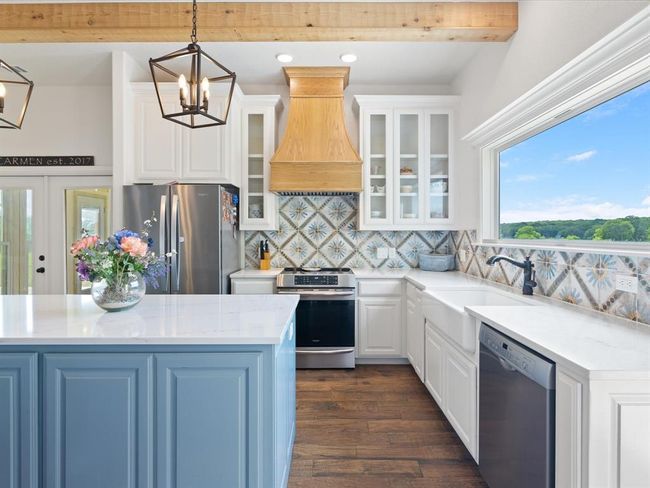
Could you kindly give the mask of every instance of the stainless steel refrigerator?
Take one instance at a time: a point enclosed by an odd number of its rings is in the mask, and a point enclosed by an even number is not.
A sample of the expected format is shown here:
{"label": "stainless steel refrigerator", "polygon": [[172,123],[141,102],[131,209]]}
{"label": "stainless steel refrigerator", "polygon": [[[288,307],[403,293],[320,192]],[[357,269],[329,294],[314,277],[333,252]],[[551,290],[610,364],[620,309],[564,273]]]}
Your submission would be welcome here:
{"label": "stainless steel refrigerator", "polygon": [[230,292],[230,274],[240,269],[240,246],[237,219],[238,188],[232,186],[218,185],[194,185],[175,184],[171,185],[133,185],[124,187],[124,228],[136,231],[141,229],[144,221],[155,215],[157,220],[150,231],[155,251],[160,255],[174,253],[168,260],[170,268],[166,276],[159,280],[159,287],[147,286],[147,293],[168,294],[226,294]]}

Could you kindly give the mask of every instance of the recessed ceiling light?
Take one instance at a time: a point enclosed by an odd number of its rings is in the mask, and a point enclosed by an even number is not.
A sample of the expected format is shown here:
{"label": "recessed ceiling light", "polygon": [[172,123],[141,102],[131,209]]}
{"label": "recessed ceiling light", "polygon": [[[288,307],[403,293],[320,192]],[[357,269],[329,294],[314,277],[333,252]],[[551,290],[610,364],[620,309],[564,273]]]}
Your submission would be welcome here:
{"label": "recessed ceiling light", "polygon": [[277,60],[282,63],[289,63],[293,61],[293,56],[289,54],[277,54],[276,57]]}
{"label": "recessed ceiling light", "polygon": [[343,54],[340,56],[340,60],[346,63],[352,63],[356,61],[357,60],[357,56],[355,54],[351,53],[345,53],[347,54]]}

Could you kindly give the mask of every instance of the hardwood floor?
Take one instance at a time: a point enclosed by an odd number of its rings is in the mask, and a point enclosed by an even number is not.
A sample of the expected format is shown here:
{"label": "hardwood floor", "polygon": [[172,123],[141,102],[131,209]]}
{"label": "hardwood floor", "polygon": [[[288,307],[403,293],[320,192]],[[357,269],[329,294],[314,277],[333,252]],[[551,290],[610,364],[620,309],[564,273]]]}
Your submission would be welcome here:
{"label": "hardwood floor", "polygon": [[473,460],[423,385],[409,366],[376,366],[364,365],[352,370],[299,370],[297,384],[297,432],[289,488],[487,488]]}

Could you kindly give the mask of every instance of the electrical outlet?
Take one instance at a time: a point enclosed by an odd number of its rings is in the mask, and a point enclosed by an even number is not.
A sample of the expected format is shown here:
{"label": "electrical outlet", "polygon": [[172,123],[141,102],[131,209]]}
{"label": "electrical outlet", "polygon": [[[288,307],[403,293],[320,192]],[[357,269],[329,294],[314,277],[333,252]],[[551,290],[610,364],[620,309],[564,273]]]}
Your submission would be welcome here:
{"label": "electrical outlet", "polygon": [[397,256],[396,248],[391,247],[389,248],[388,249],[388,254],[389,258],[396,258]]}
{"label": "electrical outlet", "polygon": [[377,250],[377,258],[380,259],[387,259],[389,255],[389,251],[388,248],[384,247],[378,247]]}
{"label": "electrical outlet", "polygon": [[638,289],[638,278],[634,276],[618,274],[616,276],[616,290],[633,293],[636,294]]}

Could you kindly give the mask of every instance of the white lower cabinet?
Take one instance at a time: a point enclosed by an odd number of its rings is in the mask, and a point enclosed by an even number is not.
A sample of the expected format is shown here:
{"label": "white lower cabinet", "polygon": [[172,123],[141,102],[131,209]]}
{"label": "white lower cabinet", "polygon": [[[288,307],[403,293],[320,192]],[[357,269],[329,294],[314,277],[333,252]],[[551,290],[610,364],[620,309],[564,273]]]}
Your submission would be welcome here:
{"label": "white lower cabinet", "polygon": [[556,439],[556,486],[564,488],[581,488],[581,480],[582,406],[582,384],[578,380],[558,369],[556,379],[556,427],[555,431]]}
{"label": "white lower cabinet", "polygon": [[443,372],[443,398],[445,406],[444,411],[449,421],[463,442],[474,456],[476,451],[477,431],[477,367],[460,353],[455,350],[453,346],[447,344],[445,350]]}
{"label": "white lower cabinet", "polygon": [[402,357],[402,352],[402,297],[359,297],[358,302],[358,357]]}
{"label": "white lower cabinet", "polygon": [[425,385],[433,397],[439,405],[443,404],[443,357],[444,341],[441,336],[434,331],[429,323],[426,326],[425,351]]}
{"label": "white lower cabinet", "polygon": [[406,354],[409,361],[421,381],[424,381],[424,351],[425,347],[423,339],[424,335],[424,319],[421,309],[421,292],[410,285],[407,285],[406,308]]}
{"label": "white lower cabinet", "polygon": [[446,339],[433,329],[432,323],[426,322],[425,351],[425,385],[470,453],[476,460],[478,441],[477,416],[477,380],[478,370],[477,366]]}
{"label": "white lower cabinet", "polygon": [[273,278],[235,278],[231,279],[231,294],[244,295],[249,295],[253,294],[258,295],[275,293],[275,286],[276,280],[274,276]]}

